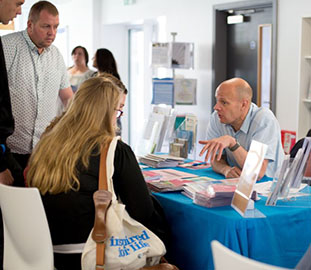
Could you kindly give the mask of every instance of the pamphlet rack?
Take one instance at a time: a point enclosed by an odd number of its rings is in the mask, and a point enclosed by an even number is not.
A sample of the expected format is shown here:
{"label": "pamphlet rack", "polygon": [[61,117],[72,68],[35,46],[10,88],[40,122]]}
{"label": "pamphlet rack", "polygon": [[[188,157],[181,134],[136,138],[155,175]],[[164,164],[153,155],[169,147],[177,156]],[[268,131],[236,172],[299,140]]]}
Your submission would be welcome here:
{"label": "pamphlet rack", "polygon": [[[176,42],[176,38],[177,32],[171,32],[172,38],[172,42],[167,42],[163,43],[155,42],[152,45],[152,66],[156,68],[167,68],[172,70],[172,77],[166,78],[153,78],[153,93],[152,104],[164,104],[171,105],[174,109],[175,104],[188,105],[196,105],[196,79],[179,79],[177,84],[175,73],[175,69],[194,69],[194,43],[188,42]],[[176,94],[176,89],[178,94],[181,90],[180,96]],[[176,96],[178,96],[177,100],[175,100]]]}
{"label": "pamphlet rack", "polygon": [[[195,159],[196,155],[196,146],[197,124],[197,117],[193,114],[188,114],[176,117],[175,128],[170,139],[169,148],[169,153],[172,155],[191,159]],[[178,122],[181,118],[182,122]]]}
{"label": "pamphlet rack", "polygon": [[289,155],[285,156],[285,158],[281,167],[276,174],[274,178],[270,193],[266,201],[266,205],[271,206],[294,207],[298,207],[311,208],[311,188],[310,184],[311,174],[311,138],[305,138],[304,143],[301,149],[300,148],[295,157],[291,159]]}

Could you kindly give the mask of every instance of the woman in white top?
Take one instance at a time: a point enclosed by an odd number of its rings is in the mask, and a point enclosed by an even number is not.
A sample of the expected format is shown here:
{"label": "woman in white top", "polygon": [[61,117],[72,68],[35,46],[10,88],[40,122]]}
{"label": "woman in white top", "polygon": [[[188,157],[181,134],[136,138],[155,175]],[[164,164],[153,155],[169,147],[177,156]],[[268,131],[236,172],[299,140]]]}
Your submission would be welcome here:
{"label": "woman in white top", "polygon": [[75,92],[78,88],[82,82],[93,76],[94,71],[90,70],[87,65],[88,63],[89,58],[87,50],[83,47],[82,46],[78,46],[73,49],[71,54],[74,64],[72,67],[68,68],[69,77],[72,89]]}

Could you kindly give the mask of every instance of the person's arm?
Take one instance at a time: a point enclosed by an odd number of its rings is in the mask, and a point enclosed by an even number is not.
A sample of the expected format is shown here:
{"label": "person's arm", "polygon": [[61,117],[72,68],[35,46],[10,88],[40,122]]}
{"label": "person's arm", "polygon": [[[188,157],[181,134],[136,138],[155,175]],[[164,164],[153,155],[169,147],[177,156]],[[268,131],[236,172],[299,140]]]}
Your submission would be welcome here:
{"label": "person's arm", "polygon": [[[241,173],[240,169],[236,167],[230,167],[222,157],[223,152],[225,148],[231,148],[235,146],[237,142],[233,137],[227,135],[207,141],[198,141],[202,144],[205,144],[203,148],[200,153],[201,157],[206,151],[205,161],[209,161],[209,157],[214,171],[223,174],[226,178],[239,177]],[[240,168],[243,168],[248,153],[241,145],[233,151],[233,155]],[[265,174],[269,160],[265,159],[258,176],[258,180],[262,178]]]}
{"label": "person's arm", "polygon": [[59,93],[60,99],[61,99],[64,106],[66,107],[69,101],[73,96],[73,92],[71,87],[66,87],[68,88],[61,89]]}
{"label": "person's arm", "polygon": [[264,161],[263,161],[261,169],[258,175],[257,181],[258,180],[259,180],[265,175],[266,171],[269,161],[268,159],[264,159]]}
{"label": "person's arm", "polygon": [[240,168],[234,166],[234,167],[229,166],[223,156],[218,162],[218,160],[214,160],[211,164],[212,165],[212,169],[216,172],[222,174],[227,178],[236,178],[240,177],[241,173],[241,169],[238,169]]}
{"label": "person's arm", "polygon": [[59,88],[59,96],[65,108],[67,105],[69,100],[73,97],[73,93],[69,79],[69,75],[63,58],[59,51],[55,46],[54,48],[56,49],[55,54],[57,58],[58,63],[57,64],[59,68],[59,72],[61,73],[61,76]]}
{"label": "person's arm", "polygon": [[[228,135],[225,135],[220,137],[205,141],[199,141],[200,144],[204,144],[204,146],[200,153],[200,157],[201,156],[206,152],[205,161],[208,162],[209,158],[211,163],[215,160],[219,161],[221,158],[226,147],[227,148],[232,148],[237,144],[236,139]],[[234,150],[233,153],[235,159],[241,168],[243,167],[247,155],[247,151],[241,146],[240,146]]]}
{"label": "person's arm", "polygon": [[3,184],[8,185],[12,185],[14,181],[14,180],[11,173],[9,169],[7,169],[1,172],[0,173],[0,183]]}

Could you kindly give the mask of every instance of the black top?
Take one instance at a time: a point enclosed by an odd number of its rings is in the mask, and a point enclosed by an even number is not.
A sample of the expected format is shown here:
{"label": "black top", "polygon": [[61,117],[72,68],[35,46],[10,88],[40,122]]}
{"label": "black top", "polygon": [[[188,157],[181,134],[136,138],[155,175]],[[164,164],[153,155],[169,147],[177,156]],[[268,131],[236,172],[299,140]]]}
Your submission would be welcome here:
{"label": "black top", "polygon": [[[84,171],[78,168],[80,172],[79,181],[80,179],[80,189],[78,192],[72,191],[55,195],[46,195],[42,197],[51,233],[53,244],[85,243],[94,224],[95,212],[93,198],[93,193],[98,190],[99,161],[100,156],[90,156],[89,168]],[[157,228],[161,228],[163,221],[163,216],[159,217],[150,194],[137,162],[136,158],[130,147],[121,141],[118,141],[115,153],[113,182],[116,195],[126,205],[126,209],[131,217],[140,222],[157,234]]]}
{"label": "black top", "polygon": [[[13,133],[14,129],[14,121],[12,113],[10,95],[9,91],[7,73],[1,38],[0,39],[0,144],[4,144],[7,150],[6,139]],[[8,149],[5,154],[2,153],[3,149],[0,146],[0,172],[4,171],[7,167],[7,157]]]}
{"label": "black top", "polygon": [[[299,149],[302,148],[304,141],[305,138],[301,138],[303,139],[298,140],[293,147],[290,152],[290,157],[293,158],[295,157]],[[306,137],[311,137],[311,129],[310,129],[307,134]]]}

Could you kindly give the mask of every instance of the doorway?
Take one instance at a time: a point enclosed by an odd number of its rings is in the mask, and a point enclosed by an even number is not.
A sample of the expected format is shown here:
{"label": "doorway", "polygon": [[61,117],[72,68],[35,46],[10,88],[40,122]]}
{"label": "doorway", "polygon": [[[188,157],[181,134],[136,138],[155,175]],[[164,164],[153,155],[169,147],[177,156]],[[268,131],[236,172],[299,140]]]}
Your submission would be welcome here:
{"label": "doorway", "polygon": [[261,85],[262,78],[259,78],[258,71],[262,71],[261,62],[257,59],[260,54],[260,41],[259,30],[261,25],[271,25],[271,56],[269,70],[269,77],[264,85],[269,85],[266,88],[268,99],[268,106],[275,114],[276,95],[275,91],[276,87],[276,24],[277,20],[276,13],[276,0],[257,0],[255,1],[245,1],[214,6],[214,22],[213,45],[213,61],[212,68],[213,72],[212,87],[212,105],[215,106],[215,91],[218,85],[225,80],[235,77],[240,77],[248,81],[253,90],[253,102],[257,104],[261,99]]}
{"label": "doorway", "polygon": [[141,105],[144,104],[144,38],[144,32],[142,28],[135,27],[128,30],[129,38],[129,120],[128,124],[129,128],[129,143],[134,150],[139,138],[143,131],[144,123],[144,107]]}

